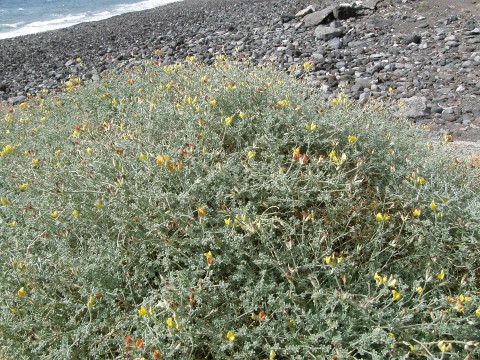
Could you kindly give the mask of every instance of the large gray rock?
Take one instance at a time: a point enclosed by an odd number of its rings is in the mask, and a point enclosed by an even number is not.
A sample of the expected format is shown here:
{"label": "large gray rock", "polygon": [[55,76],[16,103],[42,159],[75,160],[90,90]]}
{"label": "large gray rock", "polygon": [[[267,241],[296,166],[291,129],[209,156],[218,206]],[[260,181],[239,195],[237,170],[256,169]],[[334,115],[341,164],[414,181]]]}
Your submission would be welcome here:
{"label": "large gray rock", "polygon": [[333,12],[336,7],[337,6],[330,6],[320,11],[314,12],[305,16],[303,19],[304,25],[307,27],[316,26],[320,24],[323,24],[328,23],[333,20],[334,20]]}
{"label": "large gray rock", "polygon": [[396,113],[399,116],[410,118],[416,118],[424,116],[427,106],[427,99],[424,97],[414,96],[409,98],[401,98],[400,100],[403,104]]}
{"label": "large gray rock", "polygon": [[358,1],[353,4],[358,8],[363,9],[375,10],[379,1],[380,0],[365,0],[363,1]]}
{"label": "large gray rock", "polygon": [[344,33],[344,29],[342,28],[335,28],[327,26],[318,26],[315,30],[315,39],[327,41],[336,37],[342,37]]}
{"label": "large gray rock", "polygon": [[303,17],[311,13],[315,12],[315,7],[313,5],[309,5],[308,7],[304,9],[299,11],[299,12],[294,15],[297,17]]}
{"label": "large gray rock", "polygon": [[12,104],[14,105],[19,104],[23,102],[27,99],[27,97],[23,95],[21,95],[17,96],[8,98],[7,102]]}

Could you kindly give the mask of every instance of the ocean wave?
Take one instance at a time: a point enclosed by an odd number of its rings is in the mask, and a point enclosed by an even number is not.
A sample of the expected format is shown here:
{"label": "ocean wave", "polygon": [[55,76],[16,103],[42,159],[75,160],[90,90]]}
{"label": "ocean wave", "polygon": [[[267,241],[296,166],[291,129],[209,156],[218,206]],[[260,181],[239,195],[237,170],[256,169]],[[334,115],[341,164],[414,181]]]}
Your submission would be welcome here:
{"label": "ocean wave", "polygon": [[120,4],[113,7],[110,11],[94,12],[88,12],[76,14],[62,15],[58,18],[42,21],[37,21],[26,24],[22,24],[18,23],[16,27],[11,26],[5,31],[0,31],[0,39],[10,38],[20,36],[65,28],[85,22],[99,21],[118,15],[125,13],[146,10],[170,3],[183,0],[146,0],[132,4]]}
{"label": "ocean wave", "polygon": [[118,14],[120,14],[130,12],[140,11],[150,9],[180,0],[145,0],[140,2],[131,4],[120,4],[115,6],[114,8],[114,12]]}
{"label": "ocean wave", "polygon": [[22,25],[26,23],[24,22],[18,22],[16,23],[11,23],[13,24],[8,23],[4,23],[0,24],[0,28],[17,28]]}

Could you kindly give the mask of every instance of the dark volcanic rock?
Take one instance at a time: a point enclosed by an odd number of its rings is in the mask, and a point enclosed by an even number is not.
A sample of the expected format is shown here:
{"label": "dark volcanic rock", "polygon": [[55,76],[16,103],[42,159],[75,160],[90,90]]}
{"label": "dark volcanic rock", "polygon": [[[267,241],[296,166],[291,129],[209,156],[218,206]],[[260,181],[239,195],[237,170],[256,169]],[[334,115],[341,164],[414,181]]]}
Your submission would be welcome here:
{"label": "dark volcanic rock", "polygon": [[407,36],[405,39],[405,44],[407,44],[407,45],[411,43],[420,44],[422,39],[420,35],[416,34],[414,34]]}

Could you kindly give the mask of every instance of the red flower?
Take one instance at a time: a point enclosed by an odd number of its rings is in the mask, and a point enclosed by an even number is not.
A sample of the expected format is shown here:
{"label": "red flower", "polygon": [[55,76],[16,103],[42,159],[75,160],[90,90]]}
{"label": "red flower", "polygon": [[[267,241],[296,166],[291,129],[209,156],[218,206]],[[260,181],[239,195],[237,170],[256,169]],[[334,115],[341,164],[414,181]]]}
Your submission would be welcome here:
{"label": "red flower", "polygon": [[132,337],[129,335],[128,334],[125,338],[125,342],[128,343],[130,343],[132,341]]}

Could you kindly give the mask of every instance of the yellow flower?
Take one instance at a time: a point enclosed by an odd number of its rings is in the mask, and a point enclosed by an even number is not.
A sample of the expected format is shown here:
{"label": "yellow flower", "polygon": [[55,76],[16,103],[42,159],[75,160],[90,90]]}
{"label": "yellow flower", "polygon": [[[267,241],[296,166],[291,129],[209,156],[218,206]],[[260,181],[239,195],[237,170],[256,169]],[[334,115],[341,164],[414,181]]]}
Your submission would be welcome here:
{"label": "yellow flower", "polygon": [[227,125],[231,125],[233,122],[233,118],[234,117],[230,116],[226,118],[225,121],[225,122]]}
{"label": "yellow flower", "polygon": [[92,152],[92,150],[89,146],[88,148],[87,146],[86,151],[90,156]]}
{"label": "yellow flower", "polygon": [[303,68],[306,70],[311,69],[313,67],[313,63],[311,62],[306,62],[303,64]]}
{"label": "yellow flower", "polygon": [[276,352],[273,350],[272,349],[269,355],[269,359],[272,360],[276,358]]}
{"label": "yellow flower", "polygon": [[59,151],[58,148],[55,152],[55,156],[57,156],[57,157],[61,155],[60,149]]}
{"label": "yellow flower", "polygon": [[8,224],[10,228],[11,227],[12,228],[16,226],[16,224],[17,224],[15,220],[13,221]]}
{"label": "yellow flower", "polygon": [[146,308],[142,305],[138,311],[138,314],[143,317],[144,316],[146,316],[148,312]]}
{"label": "yellow flower", "polygon": [[39,162],[39,160],[35,158],[34,159],[33,158],[31,162],[34,166],[38,166]]}
{"label": "yellow flower", "polygon": [[423,294],[424,289],[420,286],[416,288],[418,289],[416,290],[419,295]]}
{"label": "yellow flower", "polygon": [[6,198],[2,197],[0,199],[1,204],[4,205],[11,205],[11,201]]}
{"label": "yellow flower", "polygon": [[212,252],[210,250],[208,253],[204,253],[204,256],[208,259],[213,258]]}
{"label": "yellow flower", "polygon": [[244,112],[240,112],[239,115],[239,116],[242,120],[245,119],[246,115]]}
{"label": "yellow flower", "polygon": [[391,216],[386,213],[384,213],[383,216],[384,221],[386,221],[390,220]]}
{"label": "yellow flower", "polygon": [[255,152],[253,151],[249,151],[248,153],[248,157],[249,159],[253,159],[255,156]]}
{"label": "yellow flower", "polygon": [[335,106],[339,103],[338,102],[336,98],[335,97],[332,101],[332,105]]}
{"label": "yellow flower", "polygon": [[80,131],[78,130],[74,130],[73,134],[72,135],[73,137],[78,138],[80,135]]}
{"label": "yellow flower", "polygon": [[54,219],[56,219],[58,216],[58,211],[56,210],[54,211],[49,215]]}
{"label": "yellow flower", "polygon": [[158,155],[156,158],[156,164],[160,166],[166,166],[170,161],[170,156],[168,155]]}
{"label": "yellow flower", "polygon": [[147,159],[146,155],[145,155],[142,153],[140,153],[139,157],[141,161],[146,161]]}
{"label": "yellow flower", "polygon": [[204,207],[200,207],[197,209],[197,213],[199,217],[203,217],[206,216],[206,211]]}
{"label": "yellow flower", "polygon": [[355,143],[357,141],[357,137],[352,135],[349,135],[348,138],[348,142],[351,143]]}
{"label": "yellow flower", "polygon": [[77,212],[79,211],[75,209],[72,211],[72,215],[78,219],[80,216],[79,212]]}
{"label": "yellow flower", "polygon": [[23,297],[25,296],[25,292],[24,287],[21,287],[17,292],[18,297]]}
{"label": "yellow flower", "polygon": [[299,155],[300,153],[300,149],[298,146],[297,148],[293,147],[292,150],[294,154],[295,155]]}
{"label": "yellow flower", "polygon": [[440,350],[443,353],[452,350],[452,343],[447,342],[442,340],[443,341],[439,341],[437,345]]}
{"label": "yellow flower", "polygon": [[313,131],[317,129],[317,126],[315,122],[310,123],[312,124],[306,124],[306,129],[309,130]]}
{"label": "yellow flower", "polygon": [[215,99],[211,101],[210,104],[212,107],[216,107],[217,103]]}
{"label": "yellow flower", "polygon": [[414,217],[417,218],[420,216],[421,212],[421,208],[416,208],[418,209],[414,209],[412,214],[413,214]]}
{"label": "yellow flower", "polygon": [[173,328],[174,326],[174,321],[172,317],[170,317],[166,320],[166,324],[168,328]]}
{"label": "yellow flower", "polygon": [[338,159],[337,155],[336,150],[332,150],[329,154],[329,158],[334,162],[337,163],[339,162]]}
{"label": "yellow flower", "polygon": [[229,340],[233,342],[235,338],[235,337],[234,333],[231,330],[227,333],[226,338]]}
{"label": "yellow flower", "polygon": [[2,155],[9,154],[12,150],[12,146],[10,145],[5,145],[1,153]]}
{"label": "yellow flower", "polygon": [[437,275],[437,279],[439,280],[443,280],[445,276],[445,274],[443,268],[440,273]]}
{"label": "yellow flower", "polygon": [[382,213],[377,213],[376,217],[376,221],[379,222],[380,222],[384,220]]}
{"label": "yellow flower", "polygon": [[118,103],[116,99],[114,98],[112,101],[112,105],[117,105]]}
{"label": "yellow flower", "polygon": [[87,307],[90,311],[92,309],[95,299],[96,298],[92,295],[91,294],[87,303]]}
{"label": "yellow flower", "polygon": [[430,206],[429,206],[432,211],[435,211],[436,207],[437,207],[435,202],[433,199],[432,202],[430,204]]}
{"label": "yellow flower", "polygon": [[393,298],[395,301],[399,300],[402,296],[403,295],[399,292],[395,290],[392,290],[392,294]]}
{"label": "yellow flower", "polygon": [[475,312],[476,317],[480,318],[480,307],[478,308],[477,309]]}
{"label": "yellow flower", "polygon": [[332,267],[333,267],[338,263],[343,261],[343,257],[336,257],[335,254],[330,255],[332,256],[328,256],[324,258],[324,260],[326,263],[328,265]]}
{"label": "yellow flower", "polygon": [[94,205],[97,209],[101,209],[103,206],[103,204],[101,200],[97,200],[94,204]]}
{"label": "yellow flower", "polygon": [[423,185],[425,182],[425,178],[423,177],[417,177],[416,179],[416,183],[420,185]]}
{"label": "yellow flower", "polygon": [[22,184],[21,184],[18,186],[19,190],[23,192],[23,191],[27,190],[26,189],[29,185],[29,183],[27,182]]}
{"label": "yellow flower", "polygon": [[385,282],[385,278],[382,276],[377,272],[374,274],[374,278],[376,281],[377,285],[381,285],[380,284]]}

